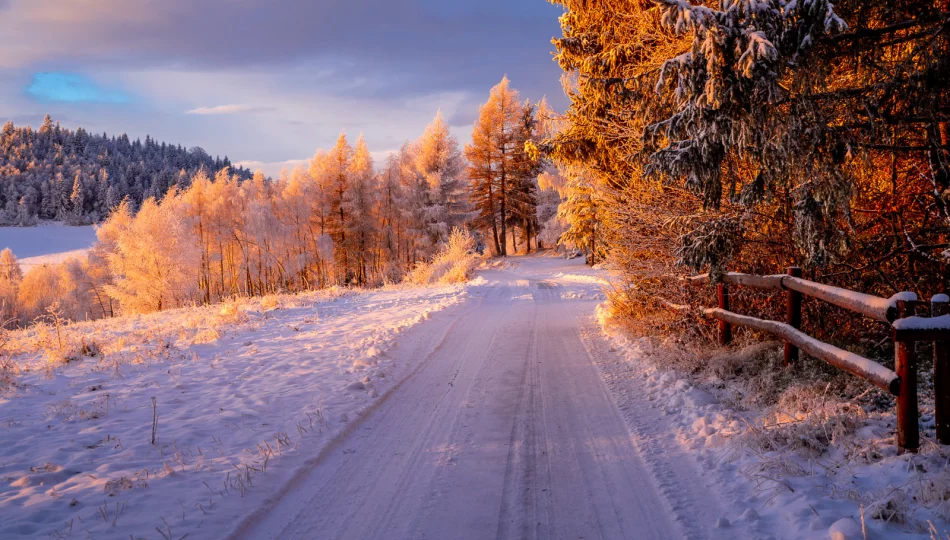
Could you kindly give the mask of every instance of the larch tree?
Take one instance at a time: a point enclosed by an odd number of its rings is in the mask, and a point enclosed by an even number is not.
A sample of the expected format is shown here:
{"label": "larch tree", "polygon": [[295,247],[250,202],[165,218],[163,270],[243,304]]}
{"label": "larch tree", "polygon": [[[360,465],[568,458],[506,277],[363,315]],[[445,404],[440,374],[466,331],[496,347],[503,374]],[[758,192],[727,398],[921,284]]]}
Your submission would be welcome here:
{"label": "larch tree", "polygon": [[465,154],[469,162],[468,174],[471,180],[470,196],[478,215],[477,224],[484,230],[490,230],[495,254],[507,256],[506,234],[510,215],[509,207],[510,203],[509,197],[516,175],[519,151],[517,134],[523,111],[519,102],[520,98],[518,92],[510,88],[509,81],[506,76],[499,84],[492,88],[488,101],[480,109],[472,134],[472,144],[466,145]]}
{"label": "larch tree", "polygon": [[[72,193],[65,187],[61,173],[57,182],[43,182],[44,200],[58,200],[57,212],[70,214],[78,207],[113,208],[97,232],[99,243],[91,249],[87,260],[52,266],[29,278],[29,287],[18,288],[15,305],[30,318],[40,315],[57,300],[70,318],[105,317],[120,313],[144,313],[196,303],[209,303],[236,296],[251,296],[340,285],[370,286],[400,280],[419,263],[430,261],[445,239],[447,227],[461,225],[468,219],[466,182],[458,144],[439,113],[421,137],[392,156],[377,174],[369,148],[362,135],[352,148],[343,134],[330,151],[318,151],[309,163],[270,180],[258,171],[250,179],[227,166],[189,173],[185,170],[151,179],[147,168],[133,162],[115,176],[108,167],[75,171]],[[520,112],[515,108],[510,113],[509,132],[498,152],[509,155],[510,183],[515,187],[519,172],[516,156],[524,145],[516,132]],[[188,152],[203,159],[204,151],[197,147]],[[21,198],[31,202],[36,195],[29,190]],[[120,137],[117,145],[137,145]],[[5,203],[4,215],[14,213]],[[89,144],[85,134],[79,144]]]}
{"label": "larch tree", "polygon": [[415,170],[425,182],[419,186],[427,189],[423,219],[425,232],[432,246],[437,246],[447,242],[451,231],[466,220],[468,209],[467,195],[468,186],[464,177],[465,169],[462,155],[458,141],[451,133],[448,125],[439,110],[434,120],[426,127],[424,134],[414,143]]}
{"label": "larch tree", "polygon": [[402,275],[400,269],[402,258],[404,238],[407,236],[406,217],[403,212],[403,202],[405,198],[403,174],[404,170],[398,153],[388,155],[385,166],[377,179],[377,184],[376,211],[378,232],[377,237],[379,259],[376,267],[386,280],[397,281]]}
{"label": "larch tree", "polygon": [[350,187],[351,166],[353,159],[353,147],[348,143],[345,133],[341,133],[336,144],[326,155],[326,168],[325,172],[328,182],[330,205],[330,211],[327,230],[334,242],[336,250],[337,265],[341,272],[341,282],[346,283],[352,278],[351,267],[350,244],[347,240],[347,230],[350,225],[350,217],[347,212],[347,192]]}
{"label": "larch tree", "polygon": [[362,134],[358,138],[348,170],[349,183],[343,203],[349,216],[348,224],[350,244],[355,266],[354,278],[357,285],[361,286],[367,283],[367,265],[370,261],[368,252],[375,243],[375,233],[373,209],[375,205],[375,175],[373,161],[365,139]]}
{"label": "larch tree", "polygon": [[106,255],[115,282],[106,287],[107,292],[118,301],[123,312],[144,313],[183,306],[198,299],[200,290],[195,276],[199,273],[200,258],[199,239],[184,210],[184,201],[176,196],[166,196],[161,203],[148,198],[133,218],[127,202],[123,202],[112,214],[117,217],[100,228],[98,233],[109,239],[113,250]]}

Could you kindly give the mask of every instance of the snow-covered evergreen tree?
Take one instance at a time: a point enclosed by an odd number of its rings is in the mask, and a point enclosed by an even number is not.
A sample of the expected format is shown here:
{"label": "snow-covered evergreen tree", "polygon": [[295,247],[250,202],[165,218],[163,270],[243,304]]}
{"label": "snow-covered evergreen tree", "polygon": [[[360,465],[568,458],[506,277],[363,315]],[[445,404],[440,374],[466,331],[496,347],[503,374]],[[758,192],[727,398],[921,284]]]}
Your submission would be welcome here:
{"label": "snow-covered evergreen tree", "polygon": [[77,172],[73,184],[69,200],[70,209],[67,219],[67,223],[74,225],[79,225],[83,224],[85,214],[84,205],[85,199],[84,194],[83,183],[81,173]]}
{"label": "snow-covered evergreen tree", "polygon": [[[28,127],[18,127],[7,121],[0,132],[0,177],[3,181],[0,191],[0,210],[14,211],[21,198],[31,190],[37,195],[26,199],[30,214],[43,219],[86,223],[105,218],[107,211],[128,195],[133,208],[138,206],[147,195],[161,198],[182,173],[188,178],[199,170],[213,171],[221,169],[217,165],[230,163],[227,158],[214,159],[201,149],[189,151],[179,146],[161,145],[148,136],[144,144],[140,142],[132,143],[125,134],[117,138],[106,135],[91,135],[82,128],[73,131],[61,128],[47,115],[36,133]],[[84,210],[78,222],[73,214],[70,196],[77,171],[83,176]],[[234,168],[232,173],[244,179],[251,178],[250,170]],[[106,204],[110,187],[114,192],[111,203]],[[7,212],[7,220],[12,221],[13,213]]]}

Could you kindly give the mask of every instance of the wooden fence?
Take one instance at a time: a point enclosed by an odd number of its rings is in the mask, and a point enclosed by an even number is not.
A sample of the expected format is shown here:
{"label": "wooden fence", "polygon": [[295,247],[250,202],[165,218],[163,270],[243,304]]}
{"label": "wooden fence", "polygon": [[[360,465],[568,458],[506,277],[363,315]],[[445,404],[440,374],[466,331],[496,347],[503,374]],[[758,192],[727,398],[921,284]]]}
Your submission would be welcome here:
{"label": "wooden fence", "polygon": [[[732,340],[732,326],[744,326],[775,335],[785,341],[784,360],[786,366],[793,365],[799,356],[799,350],[867,381],[897,397],[897,443],[901,452],[917,452],[919,445],[916,342],[933,342],[936,439],[942,444],[950,444],[950,361],[947,356],[950,340],[950,297],[942,294],[933,297],[930,304],[918,301],[915,292],[900,293],[888,299],[826,285],[803,279],[800,268],[789,267],[786,274],[763,276],[728,272],[717,285],[718,308],[704,310],[705,315],[719,320],[719,340],[724,346]],[[803,295],[812,297],[890,325],[895,345],[895,369],[891,370],[875,362],[816,339],[801,331]],[[784,323],[742,315],[729,311],[729,288],[732,284],[764,290],[785,291],[786,319]],[[708,273],[690,278],[691,283],[709,283]],[[931,317],[919,317],[916,313],[927,309]]]}

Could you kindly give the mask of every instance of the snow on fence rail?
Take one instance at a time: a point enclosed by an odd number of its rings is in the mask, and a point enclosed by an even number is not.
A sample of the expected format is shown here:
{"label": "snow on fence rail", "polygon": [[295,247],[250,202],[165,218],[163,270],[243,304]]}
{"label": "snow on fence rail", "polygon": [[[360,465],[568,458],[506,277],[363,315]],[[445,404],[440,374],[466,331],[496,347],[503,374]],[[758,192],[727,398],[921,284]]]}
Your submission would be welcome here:
{"label": "snow on fence rail", "polygon": [[742,315],[714,308],[703,311],[705,315],[739,326],[745,326],[769,333],[795,345],[810,355],[866,380],[877,387],[894,395],[898,394],[899,377],[895,372],[877,363],[850,352],[820,341],[796,329],[789,324]]}
{"label": "snow on fence rail", "polygon": [[[897,397],[897,443],[901,451],[916,452],[919,447],[917,380],[917,364],[914,345],[917,341],[933,341],[935,398],[935,416],[938,442],[950,445],[950,360],[947,355],[950,342],[950,297],[943,294],[934,296],[929,305],[931,318],[915,316],[918,308],[929,304],[917,301],[916,293],[902,292],[888,299],[801,279],[801,268],[790,267],[786,274],[763,276],[730,272],[724,275],[717,285],[718,308],[704,310],[704,314],[719,321],[720,344],[727,345],[731,340],[733,325],[752,328],[775,335],[785,341],[785,365],[790,366],[798,359],[798,349],[865,380]],[[801,331],[801,305],[803,296],[810,296],[885,323],[891,323],[895,345],[895,370],[891,370],[875,362],[813,338]],[[729,312],[729,285],[739,285],[765,290],[786,290],[786,323],[771,321]],[[693,284],[710,283],[709,274],[689,278]]]}
{"label": "snow on fence rail", "polygon": [[[722,283],[746,286],[767,290],[791,290],[820,299],[834,305],[853,311],[882,322],[892,322],[897,319],[897,300],[917,300],[915,293],[900,293],[887,299],[806,280],[791,274],[785,274],[762,276],[731,272],[723,275]],[[709,281],[708,273],[690,278],[693,283],[704,283]]]}

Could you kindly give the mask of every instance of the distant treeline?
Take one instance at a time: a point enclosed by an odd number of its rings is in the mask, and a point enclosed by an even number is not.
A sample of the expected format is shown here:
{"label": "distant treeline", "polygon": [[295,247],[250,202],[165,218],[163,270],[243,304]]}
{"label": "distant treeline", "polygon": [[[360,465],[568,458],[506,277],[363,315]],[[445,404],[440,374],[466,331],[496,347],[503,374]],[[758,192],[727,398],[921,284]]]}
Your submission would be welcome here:
{"label": "distant treeline", "polygon": [[246,180],[252,176],[249,170],[232,166],[228,158],[212,157],[199,147],[189,149],[157,141],[148,136],[143,140],[131,141],[127,135],[114,136],[90,134],[81,127],[74,131],[60,127],[47,115],[41,127],[35,131],[29,126],[17,127],[9,121],[4,124],[0,136],[0,225],[31,226],[39,219],[64,221],[76,225],[98,222],[106,217],[111,209],[127,198],[130,205],[136,208],[149,197],[159,199],[174,186],[185,188],[196,173],[202,170],[209,174],[231,166],[231,173]]}

